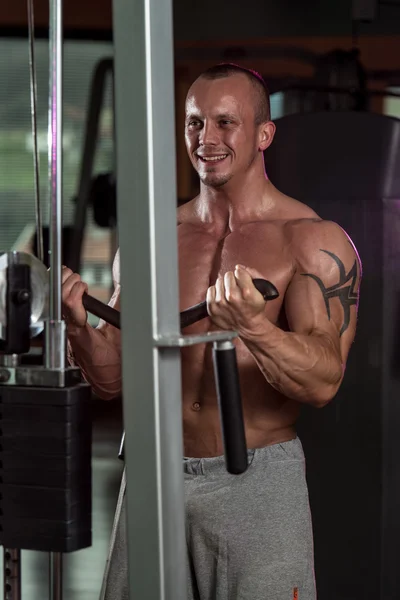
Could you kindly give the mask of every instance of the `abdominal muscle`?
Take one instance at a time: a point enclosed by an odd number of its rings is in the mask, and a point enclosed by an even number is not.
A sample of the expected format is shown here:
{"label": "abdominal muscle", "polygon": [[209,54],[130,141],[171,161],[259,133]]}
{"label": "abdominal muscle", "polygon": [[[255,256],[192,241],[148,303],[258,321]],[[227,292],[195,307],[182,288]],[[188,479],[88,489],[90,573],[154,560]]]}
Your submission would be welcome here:
{"label": "abdominal muscle", "polygon": [[[185,456],[196,457],[210,457],[223,455],[223,445],[212,358],[212,349],[210,344],[190,347],[182,349],[182,385],[184,450]],[[247,448],[258,448],[292,439],[296,436],[294,424],[299,416],[299,404],[288,399],[272,388],[265,379],[251,354],[239,339],[236,352],[238,362]]]}

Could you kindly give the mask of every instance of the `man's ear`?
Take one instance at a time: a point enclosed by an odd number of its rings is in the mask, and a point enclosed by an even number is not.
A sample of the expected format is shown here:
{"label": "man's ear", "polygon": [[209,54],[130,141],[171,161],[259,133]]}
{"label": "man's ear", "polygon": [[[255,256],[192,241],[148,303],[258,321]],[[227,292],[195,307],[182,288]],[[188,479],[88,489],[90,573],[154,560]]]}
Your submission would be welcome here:
{"label": "man's ear", "polygon": [[265,150],[270,146],[273,140],[275,134],[276,128],[275,124],[271,121],[268,121],[260,125],[259,132],[259,151],[263,152]]}

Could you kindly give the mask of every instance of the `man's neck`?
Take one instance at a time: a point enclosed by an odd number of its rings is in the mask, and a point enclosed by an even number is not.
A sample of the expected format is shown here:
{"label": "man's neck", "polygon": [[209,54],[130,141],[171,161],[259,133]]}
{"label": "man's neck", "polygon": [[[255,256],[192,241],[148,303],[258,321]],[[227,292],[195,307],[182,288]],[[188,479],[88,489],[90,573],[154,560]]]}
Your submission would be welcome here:
{"label": "man's neck", "polygon": [[238,182],[230,181],[219,188],[214,188],[201,184],[200,193],[196,202],[198,215],[203,222],[212,224],[219,230],[232,229],[238,225],[260,219],[265,214],[271,210],[274,205],[274,187],[266,177],[258,180]]}

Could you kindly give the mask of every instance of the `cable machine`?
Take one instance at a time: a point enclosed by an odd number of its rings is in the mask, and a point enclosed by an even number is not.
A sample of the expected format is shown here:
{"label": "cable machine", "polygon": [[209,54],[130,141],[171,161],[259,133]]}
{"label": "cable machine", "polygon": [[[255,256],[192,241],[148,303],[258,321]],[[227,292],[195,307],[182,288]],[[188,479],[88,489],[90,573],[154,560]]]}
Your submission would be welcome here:
{"label": "cable machine", "polygon": [[[173,74],[171,1],[160,4],[155,0],[122,0],[114,3],[116,63],[117,171],[119,213],[124,215],[119,227],[123,289],[121,314],[86,294],[83,302],[88,311],[122,329],[124,413],[126,429],[126,455],[129,576],[132,597],[183,600],[186,596],[186,576],[184,522],[180,372],[180,347],[201,343],[213,343],[213,354],[227,471],[238,475],[247,469],[247,455],[234,340],[236,332],[214,332],[204,335],[181,335],[181,329],[207,316],[205,301],[178,314]],[[50,271],[44,265],[39,196],[36,117],[36,87],[33,34],[33,3],[29,3],[32,122],[34,154],[38,258],[24,253],[4,252],[0,255],[0,419],[0,542],[4,549],[4,600],[21,600],[21,550],[28,549],[50,553],[49,598],[62,600],[62,554],[91,546],[91,438],[90,387],[81,381],[79,370],[66,364],[66,329],[61,306],[62,194],[62,113],[63,45],[62,0],[50,0],[49,145]],[[44,330],[44,364],[25,367],[20,358],[30,350],[31,338]],[[261,279],[253,282],[269,301],[279,296],[274,285]],[[155,139],[155,131],[162,131],[163,144]],[[129,494],[129,480],[134,482],[134,493]],[[132,197],[141,199],[140,203],[131,202]]]}

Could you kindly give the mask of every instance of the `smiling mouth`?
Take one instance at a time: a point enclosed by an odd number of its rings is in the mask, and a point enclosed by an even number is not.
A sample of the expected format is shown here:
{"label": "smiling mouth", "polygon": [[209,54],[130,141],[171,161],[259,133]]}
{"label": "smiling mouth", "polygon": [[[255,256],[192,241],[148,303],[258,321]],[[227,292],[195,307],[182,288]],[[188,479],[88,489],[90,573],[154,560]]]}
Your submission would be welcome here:
{"label": "smiling mouth", "polygon": [[206,163],[214,163],[214,164],[222,161],[229,155],[227,154],[220,154],[222,155],[206,156],[201,156],[197,155],[201,162]]}

